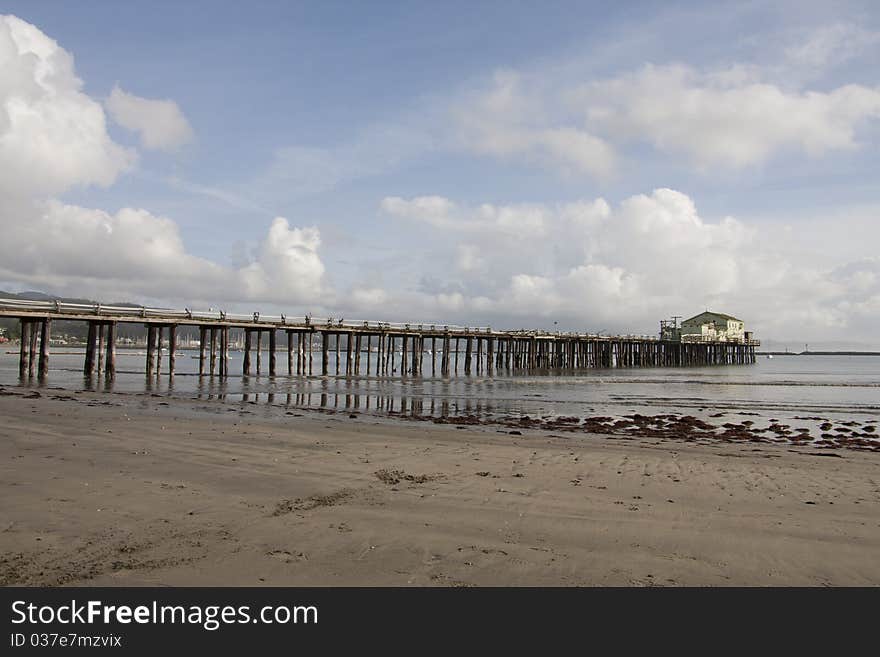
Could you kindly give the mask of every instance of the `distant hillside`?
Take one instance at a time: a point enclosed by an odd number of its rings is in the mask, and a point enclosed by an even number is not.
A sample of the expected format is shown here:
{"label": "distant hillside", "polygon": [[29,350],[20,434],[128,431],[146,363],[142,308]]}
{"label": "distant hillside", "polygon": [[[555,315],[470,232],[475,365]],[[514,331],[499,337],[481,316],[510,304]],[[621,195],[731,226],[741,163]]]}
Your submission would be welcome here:
{"label": "distant hillside", "polygon": [[[27,291],[16,293],[0,290],[0,298],[36,301],[56,301],[69,303],[94,304],[99,302],[89,299],[57,296],[35,291]],[[52,326],[52,333],[56,336],[67,336],[85,340],[87,333],[87,323],[80,321],[55,320]],[[142,324],[119,324],[118,332],[119,338],[130,338],[135,339],[145,337],[146,329]],[[5,328],[9,337],[15,339],[20,338],[20,324],[18,320],[9,318],[0,318],[0,327]],[[120,302],[114,301],[103,305],[109,305],[140,308],[142,305],[126,301]],[[178,333],[182,336],[186,336],[191,332],[196,336],[199,330],[182,328]]]}
{"label": "distant hillside", "polygon": [[[83,298],[63,297],[36,291],[28,291],[16,293],[0,290],[0,298],[6,298],[37,301],[56,301],[68,303],[93,304],[98,303],[97,301]],[[129,307],[141,307],[141,304],[137,304],[129,302],[100,302],[109,305]]]}

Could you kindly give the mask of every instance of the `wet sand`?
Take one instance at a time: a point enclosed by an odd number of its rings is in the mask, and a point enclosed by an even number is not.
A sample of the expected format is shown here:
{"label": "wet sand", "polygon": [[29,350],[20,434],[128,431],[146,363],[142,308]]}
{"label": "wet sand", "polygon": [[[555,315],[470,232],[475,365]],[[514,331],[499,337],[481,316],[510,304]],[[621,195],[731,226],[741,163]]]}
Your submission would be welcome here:
{"label": "wet sand", "polygon": [[878,585],[880,574],[880,453],[848,449],[822,450],[813,445],[743,441],[677,440],[664,433],[604,436],[589,431],[567,432],[564,427],[437,424],[239,404],[9,387],[0,392],[0,583],[7,585],[443,585]]}

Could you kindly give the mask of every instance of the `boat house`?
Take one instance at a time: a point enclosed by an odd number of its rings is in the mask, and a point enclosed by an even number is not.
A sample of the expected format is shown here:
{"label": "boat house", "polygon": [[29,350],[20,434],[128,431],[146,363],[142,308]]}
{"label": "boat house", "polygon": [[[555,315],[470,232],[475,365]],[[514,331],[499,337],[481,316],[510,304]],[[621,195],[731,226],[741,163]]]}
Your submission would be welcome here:
{"label": "boat house", "polygon": [[752,338],[752,333],[745,330],[744,321],[740,319],[724,313],[711,312],[707,310],[693,317],[683,320],[680,327],[680,341],[685,342],[723,342],[746,343],[750,342]]}

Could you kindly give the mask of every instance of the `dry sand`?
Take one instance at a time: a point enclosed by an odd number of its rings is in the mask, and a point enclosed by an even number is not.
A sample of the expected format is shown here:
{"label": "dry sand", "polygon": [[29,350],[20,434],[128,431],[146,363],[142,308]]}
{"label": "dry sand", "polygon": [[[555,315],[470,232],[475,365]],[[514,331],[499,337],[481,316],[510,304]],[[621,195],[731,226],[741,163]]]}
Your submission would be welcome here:
{"label": "dry sand", "polygon": [[39,399],[26,389],[9,388],[0,393],[0,584],[44,585],[880,585],[880,453],[824,452],[806,446],[690,443],[642,438],[627,440],[526,430],[515,436],[492,426],[456,427],[237,404],[42,390]]}

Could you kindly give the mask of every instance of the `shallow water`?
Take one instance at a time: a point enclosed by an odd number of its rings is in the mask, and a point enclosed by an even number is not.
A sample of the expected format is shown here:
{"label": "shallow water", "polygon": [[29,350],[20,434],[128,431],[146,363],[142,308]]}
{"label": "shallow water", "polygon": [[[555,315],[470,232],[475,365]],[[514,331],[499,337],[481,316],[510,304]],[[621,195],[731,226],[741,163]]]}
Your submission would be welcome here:
{"label": "shallow water", "polygon": [[[502,373],[444,378],[431,376],[430,355],[425,355],[423,367],[427,375],[415,377],[362,375],[354,376],[241,376],[241,352],[230,352],[229,379],[198,377],[197,351],[179,351],[173,381],[167,375],[167,353],[163,358],[161,375],[148,381],[144,373],[145,351],[120,348],[117,353],[117,375],[111,383],[99,376],[89,380],[82,375],[83,350],[54,348],[50,358],[50,371],[46,381],[18,381],[18,355],[7,348],[0,355],[0,385],[24,385],[77,390],[103,390],[133,394],[146,393],[191,399],[223,399],[230,402],[251,402],[382,413],[388,412],[442,416],[472,415],[486,419],[526,415],[544,417],[676,413],[706,418],[722,413],[796,420],[813,431],[822,419],[858,419],[867,423],[880,416],[880,357],[838,356],[795,356],[759,357],[756,364],[681,368],[646,368]],[[286,371],[286,352],[278,352],[278,371]],[[263,368],[268,370],[268,355],[263,353]],[[335,372],[335,361],[331,352],[330,371]],[[362,356],[362,371],[366,372],[366,352]],[[320,368],[319,353],[313,365]],[[370,358],[375,369],[375,353]]]}

